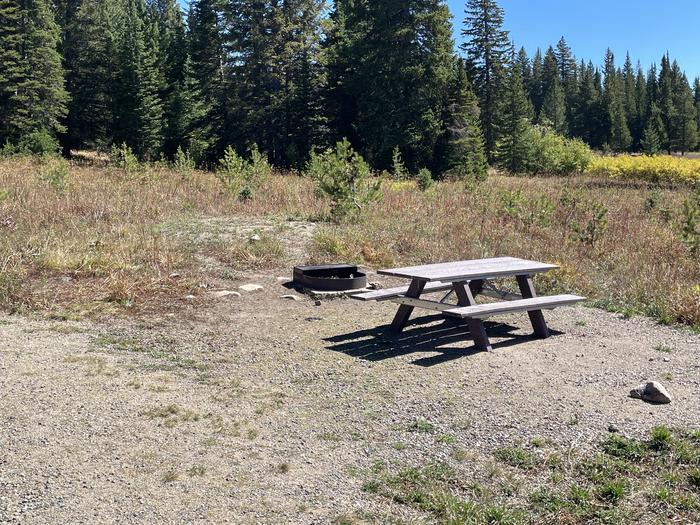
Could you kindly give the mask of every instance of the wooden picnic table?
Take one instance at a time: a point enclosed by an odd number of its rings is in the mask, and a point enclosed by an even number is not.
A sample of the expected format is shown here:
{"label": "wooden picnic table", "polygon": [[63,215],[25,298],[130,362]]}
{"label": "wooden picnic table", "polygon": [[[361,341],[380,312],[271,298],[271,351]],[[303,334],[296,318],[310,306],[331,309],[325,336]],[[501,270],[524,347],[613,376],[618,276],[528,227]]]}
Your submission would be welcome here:
{"label": "wooden picnic table", "polygon": [[[355,299],[366,301],[381,301],[390,300],[400,305],[390,328],[399,332],[403,330],[415,308],[421,308],[464,319],[477,347],[482,350],[492,350],[484,325],[484,319],[501,314],[527,310],[536,337],[549,338],[549,331],[542,310],[580,302],[585,298],[573,295],[538,296],[533,281],[533,275],[557,269],[556,265],[510,257],[501,257],[488,259],[460,261],[392,269],[380,270],[379,274],[411,280],[408,286],[373,291],[354,296]],[[512,277],[516,279],[520,291],[520,295],[494,289],[488,286],[489,280]],[[450,292],[440,301],[422,299],[421,295],[441,291]],[[502,300],[496,303],[478,304],[475,299],[479,294]],[[458,300],[456,305],[445,302],[453,293]]]}

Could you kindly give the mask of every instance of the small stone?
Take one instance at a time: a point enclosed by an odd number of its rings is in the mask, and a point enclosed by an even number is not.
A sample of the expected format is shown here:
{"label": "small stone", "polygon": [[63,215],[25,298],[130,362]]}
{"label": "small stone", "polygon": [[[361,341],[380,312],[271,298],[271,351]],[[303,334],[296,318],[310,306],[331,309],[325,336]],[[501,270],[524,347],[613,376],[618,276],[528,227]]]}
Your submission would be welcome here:
{"label": "small stone", "polygon": [[298,296],[291,294],[287,294],[289,295],[283,295],[282,294],[281,299],[296,301],[300,301],[300,299]]}
{"label": "small stone", "polygon": [[264,287],[260,285],[254,284],[246,284],[248,285],[243,285],[239,287],[239,290],[250,293],[254,292],[258,292],[264,290]]}
{"label": "small stone", "polygon": [[316,305],[314,306],[321,306],[322,304],[323,303],[319,300],[316,300],[314,304]]}
{"label": "small stone", "polygon": [[239,292],[226,290],[222,290],[222,291],[213,292],[212,295],[213,297],[221,299],[229,297],[241,297],[241,294]]}
{"label": "small stone", "polygon": [[619,429],[616,425],[612,424],[611,423],[608,427],[608,431],[611,433],[619,433]]}
{"label": "small stone", "polygon": [[196,297],[193,295],[188,295],[184,298],[187,300],[191,301],[195,299]]}
{"label": "small stone", "polygon": [[661,383],[654,381],[638,386],[630,392],[630,397],[643,400],[643,401],[654,404],[667,404],[671,403],[672,399],[669,393]]}
{"label": "small stone", "polygon": [[262,239],[261,238],[259,235],[255,234],[249,237],[249,239],[250,242],[258,242]]}
{"label": "small stone", "polygon": [[180,278],[182,274],[175,272],[169,275],[170,278],[175,279]]}
{"label": "small stone", "polygon": [[670,358],[666,357],[664,359],[663,357],[663,362],[667,362],[666,363],[670,362]]}
{"label": "small stone", "polygon": [[371,282],[369,283],[368,284],[368,288],[372,290],[379,290],[383,288],[383,286],[381,283],[377,282]]}

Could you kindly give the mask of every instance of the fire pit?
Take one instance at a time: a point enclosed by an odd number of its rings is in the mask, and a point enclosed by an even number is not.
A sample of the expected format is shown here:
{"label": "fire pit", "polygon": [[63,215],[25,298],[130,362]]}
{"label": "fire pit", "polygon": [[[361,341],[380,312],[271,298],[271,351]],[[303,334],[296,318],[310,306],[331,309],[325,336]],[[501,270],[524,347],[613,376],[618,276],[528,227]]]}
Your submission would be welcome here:
{"label": "fire pit", "polygon": [[294,284],[313,291],[338,292],[361,290],[367,288],[367,276],[363,273],[359,271],[357,266],[342,264],[335,265],[303,266],[294,268]]}

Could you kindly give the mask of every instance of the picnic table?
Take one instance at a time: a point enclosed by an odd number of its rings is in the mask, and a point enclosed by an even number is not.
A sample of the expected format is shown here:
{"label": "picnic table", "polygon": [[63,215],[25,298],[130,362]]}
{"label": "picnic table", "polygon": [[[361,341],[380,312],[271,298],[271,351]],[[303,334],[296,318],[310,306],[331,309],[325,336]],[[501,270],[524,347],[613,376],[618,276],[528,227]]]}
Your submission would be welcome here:
{"label": "picnic table", "polygon": [[[510,257],[501,257],[488,259],[460,261],[392,269],[380,270],[379,274],[411,280],[408,286],[378,290],[352,296],[359,301],[391,301],[400,305],[391,325],[393,331],[402,332],[415,308],[420,308],[465,320],[477,349],[491,351],[491,346],[484,324],[484,320],[497,315],[515,312],[527,312],[537,338],[547,338],[550,334],[542,311],[580,302],[586,299],[576,295],[537,296],[533,280],[534,275],[557,269],[556,265]],[[498,290],[489,285],[491,280],[514,277],[521,294]],[[424,293],[449,292],[439,301],[423,298]],[[475,299],[480,295],[500,300],[496,302],[478,304]],[[452,295],[456,295],[457,305],[446,302]]]}

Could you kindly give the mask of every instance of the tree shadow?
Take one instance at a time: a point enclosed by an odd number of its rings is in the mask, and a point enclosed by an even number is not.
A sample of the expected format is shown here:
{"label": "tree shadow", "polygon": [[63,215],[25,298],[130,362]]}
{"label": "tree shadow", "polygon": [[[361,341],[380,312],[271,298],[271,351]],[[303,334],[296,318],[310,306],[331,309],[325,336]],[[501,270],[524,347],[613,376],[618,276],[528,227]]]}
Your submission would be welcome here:
{"label": "tree shadow", "polygon": [[[433,315],[414,319],[402,333],[392,332],[388,326],[360,330],[324,339],[328,344],[327,349],[360,359],[375,362],[416,353],[437,353],[437,355],[416,359],[413,364],[425,367],[430,367],[458,359],[468,358],[481,352],[473,345],[469,347],[455,346],[473,339],[467,326],[462,320],[444,317],[440,315]],[[490,338],[506,339],[492,344],[493,349],[514,346],[530,340],[536,340],[535,336],[514,334],[520,328],[501,323],[486,322],[485,327]],[[561,332],[550,330],[552,336],[561,335]]]}

